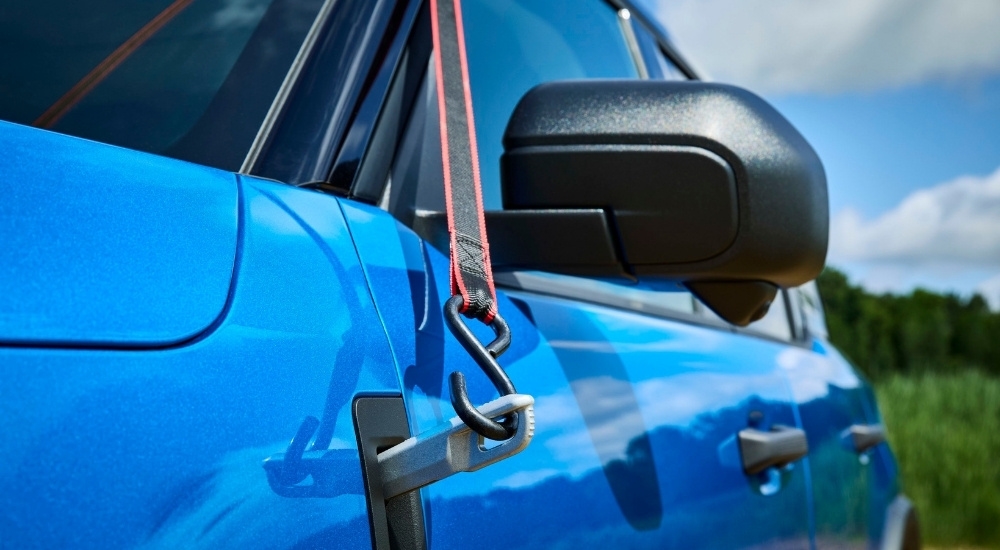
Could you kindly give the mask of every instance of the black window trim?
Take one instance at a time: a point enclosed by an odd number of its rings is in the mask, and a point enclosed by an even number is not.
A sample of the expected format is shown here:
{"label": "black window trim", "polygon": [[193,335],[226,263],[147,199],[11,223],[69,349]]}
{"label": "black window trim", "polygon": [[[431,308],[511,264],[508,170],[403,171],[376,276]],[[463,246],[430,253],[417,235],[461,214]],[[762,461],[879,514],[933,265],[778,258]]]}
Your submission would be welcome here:
{"label": "black window trim", "polygon": [[[374,36],[380,30],[387,31],[386,35],[370,41],[354,53],[354,75],[352,90],[345,90],[340,98],[332,98],[326,113],[326,145],[313,146],[301,152],[299,166],[277,173],[262,167],[278,134],[289,122],[285,117],[299,99],[295,92],[307,80],[323,69],[317,60],[331,53],[323,51],[326,39],[338,30],[339,10],[347,9],[345,0],[325,0],[282,83],[239,169],[239,173],[273,179],[296,185],[314,185],[324,191],[344,195],[352,194],[353,181],[357,174],[357,164],[347,167],[345,163],[359,158],[343,159],[348,137],[359,125],[369,129],[363,140],[367,143],[375,122],[370,115],[363,120],[357,120],[364,103],[376,101],[378,108],[373,110],[377,118],[389,92],[389,82],[394,81],[404,54],[402,44],[412,31],[416,12],[425,4],[424,0],[354,0],[355,4],[366,3],[372,11],[370,20],[366,22],[368,33]],[[671,43],[664,29],[630,0],[603,0],[617,11],[628,10],[631,22],[642,26],[657,42],[663,54],[687,79],[698,80],[698,75]],[[404,12],[404,18],[395,29],[389,21]],[[373,202],[371,196],[363,196],[362,201]]]}
{"label": "black window trim", "polygon": [[[402,53],[399,43],[408,36],[423,0],[327,0],[309,32],[285,79],[240,169],[240,173],[300,186],[319,187],[320,191],[346,195],[349,190],[328,185],[352,128],[359,124],[371,124],[371,120],[356,120],[364,104],[374,96],[384,100],[390,78],[382,78],[386,72],[391,76],[396,72]],[[351,48],[336,47],[336,39],[357,39]],[[301,136],[312,136],[307,140],[301,140]]]}
{"label": "black window trim", "polygon": [[392,162],[424,79],[424,69],[432,54],[429,3],[421,0],[412,0],[407,3],[405,22],[399,32],[393,37],[369,92],[359,101],[355,119],[345,134],[344,145],[336,156],[326,182],[340,193],[346,193],[349,198],[376,205],[381,198],[389,178]]}
{"label": "black window trim", "polygon": [[646,13],[644,9],[640,8],[631,0],[604,0],[618,10],[625,9],[629,11],[631,17],[642,25],[657,41],[664,56],[671,62],[690,80],[700,80],[699,76],[694,69],[677,50],[668,37],[664,28]]}
{"label": "black window trim", "polygon": [[261,154],[268,139],[278,121],[280,114],[284,109],[292,90],[299,79],[308,58],[313,51],[322,31],[326,26],[337,0],[325,0],[312,24],[289,69],[256,135],[238,172],[245,175],[250,175]]}

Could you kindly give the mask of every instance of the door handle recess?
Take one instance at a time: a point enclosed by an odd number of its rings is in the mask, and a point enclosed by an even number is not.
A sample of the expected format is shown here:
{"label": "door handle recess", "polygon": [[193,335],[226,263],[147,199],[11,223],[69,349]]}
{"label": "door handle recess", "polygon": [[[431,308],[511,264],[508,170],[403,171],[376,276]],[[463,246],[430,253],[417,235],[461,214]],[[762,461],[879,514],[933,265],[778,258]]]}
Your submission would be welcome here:
{"label": "door handle recess", "polygon": [[808,444],[805,432],[800,429],[783,426],[774,426],[771,431],[763,431],[750,428],[742,430],[738,433],[739,444],[743,467],[746,474],[754,475],[774,466],[782,466],[800,459],[808,453]]}
{"label": "door handle recess", "polygon": [[848,428],[846,436],[850,445],[856,453],[861,453],[885,441],[885,431],[883,426],[879,424],[868,425],[860,424],[856,424]]}

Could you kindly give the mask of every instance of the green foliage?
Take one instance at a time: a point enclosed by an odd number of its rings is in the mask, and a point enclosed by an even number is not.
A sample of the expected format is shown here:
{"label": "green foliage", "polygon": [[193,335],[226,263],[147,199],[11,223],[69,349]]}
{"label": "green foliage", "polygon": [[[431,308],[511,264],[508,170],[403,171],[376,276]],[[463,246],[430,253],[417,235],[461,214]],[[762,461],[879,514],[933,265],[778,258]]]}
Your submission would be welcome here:
{"label": "green foliage", "polygon": [[920,514],[924,540],[932,545],[947,546],[960,544],[1000,548],[1000,380],[974,370],[968,370],[952,374],[926,373],[906,376],[896,375],[885,377],[875,386],[891,444],[896,455],[905,492],[914,502]]}
{"label": "green foliage", "polygon": [[831,342],[874,382],[891,444],[898,461],[905,492],[914,501],[919,512],[925,541],[944,546],[962,544],[1000,548],[1000,341],[1000,313],[991,312],[982,296],[964,299],[952,294],[942,295],[919,289],[908,295],[874,295],[850,283],[844,274],[829,267],[817,280],[824,302]]}
{"label": "green foliage", "polygon": [[908,295],[874,295],[850,283],[844,274],[828,267],[817,280],[823,298],[831,341],[868,376],[876,381],[893,373],[954,372],[973,366],[986,372],[1000,376],[1000,313],[991,312],[981,295],[966,299],[952,294],[942,295],[919,289]]}

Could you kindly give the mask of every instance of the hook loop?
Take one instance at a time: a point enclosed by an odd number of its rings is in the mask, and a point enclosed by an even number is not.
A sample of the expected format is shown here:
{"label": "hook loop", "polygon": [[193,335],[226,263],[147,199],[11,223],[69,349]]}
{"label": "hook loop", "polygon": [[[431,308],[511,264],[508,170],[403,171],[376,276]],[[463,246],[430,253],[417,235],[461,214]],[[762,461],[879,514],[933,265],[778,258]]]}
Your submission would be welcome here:
{"label": "hook loop", "polygon": [[[461,318],[460,310],[465,301],[461,295],[454,295],[445,303],[444,316],[452,333],[491,381],[501,396],[517,393],[511,381],[495,359],[509,348],[511,340],[509,327],[503,318],[497,313],[488,325],[497,337],[485,347]],[[486,417],[472,404],[468,396],[464,375],[457,371],[451,373],[449,379],[453,406],[458,416],[473,430],[484,437],[493,440],[507,440],[517,432],[517,416],[513,414],[502,417],[499,421]]]}

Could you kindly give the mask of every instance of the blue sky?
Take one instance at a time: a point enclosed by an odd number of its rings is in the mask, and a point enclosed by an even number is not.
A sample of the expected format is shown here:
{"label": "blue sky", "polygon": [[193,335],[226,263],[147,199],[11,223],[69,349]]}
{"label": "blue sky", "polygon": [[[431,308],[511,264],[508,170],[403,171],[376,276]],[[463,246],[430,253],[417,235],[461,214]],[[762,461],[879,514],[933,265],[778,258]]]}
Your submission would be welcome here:
{"label": "blue sky", "polygon": [[1000,1],[986,0],[645,0],[667,27],[678,46],[709,79],[741,85],[767,98],[809,139],[824,161],[829,183],[831,214],[831,247],[828,262],[873,291],[905,292],[919,286],[941,291],[984,294],[996,309],[1000,304]]}

